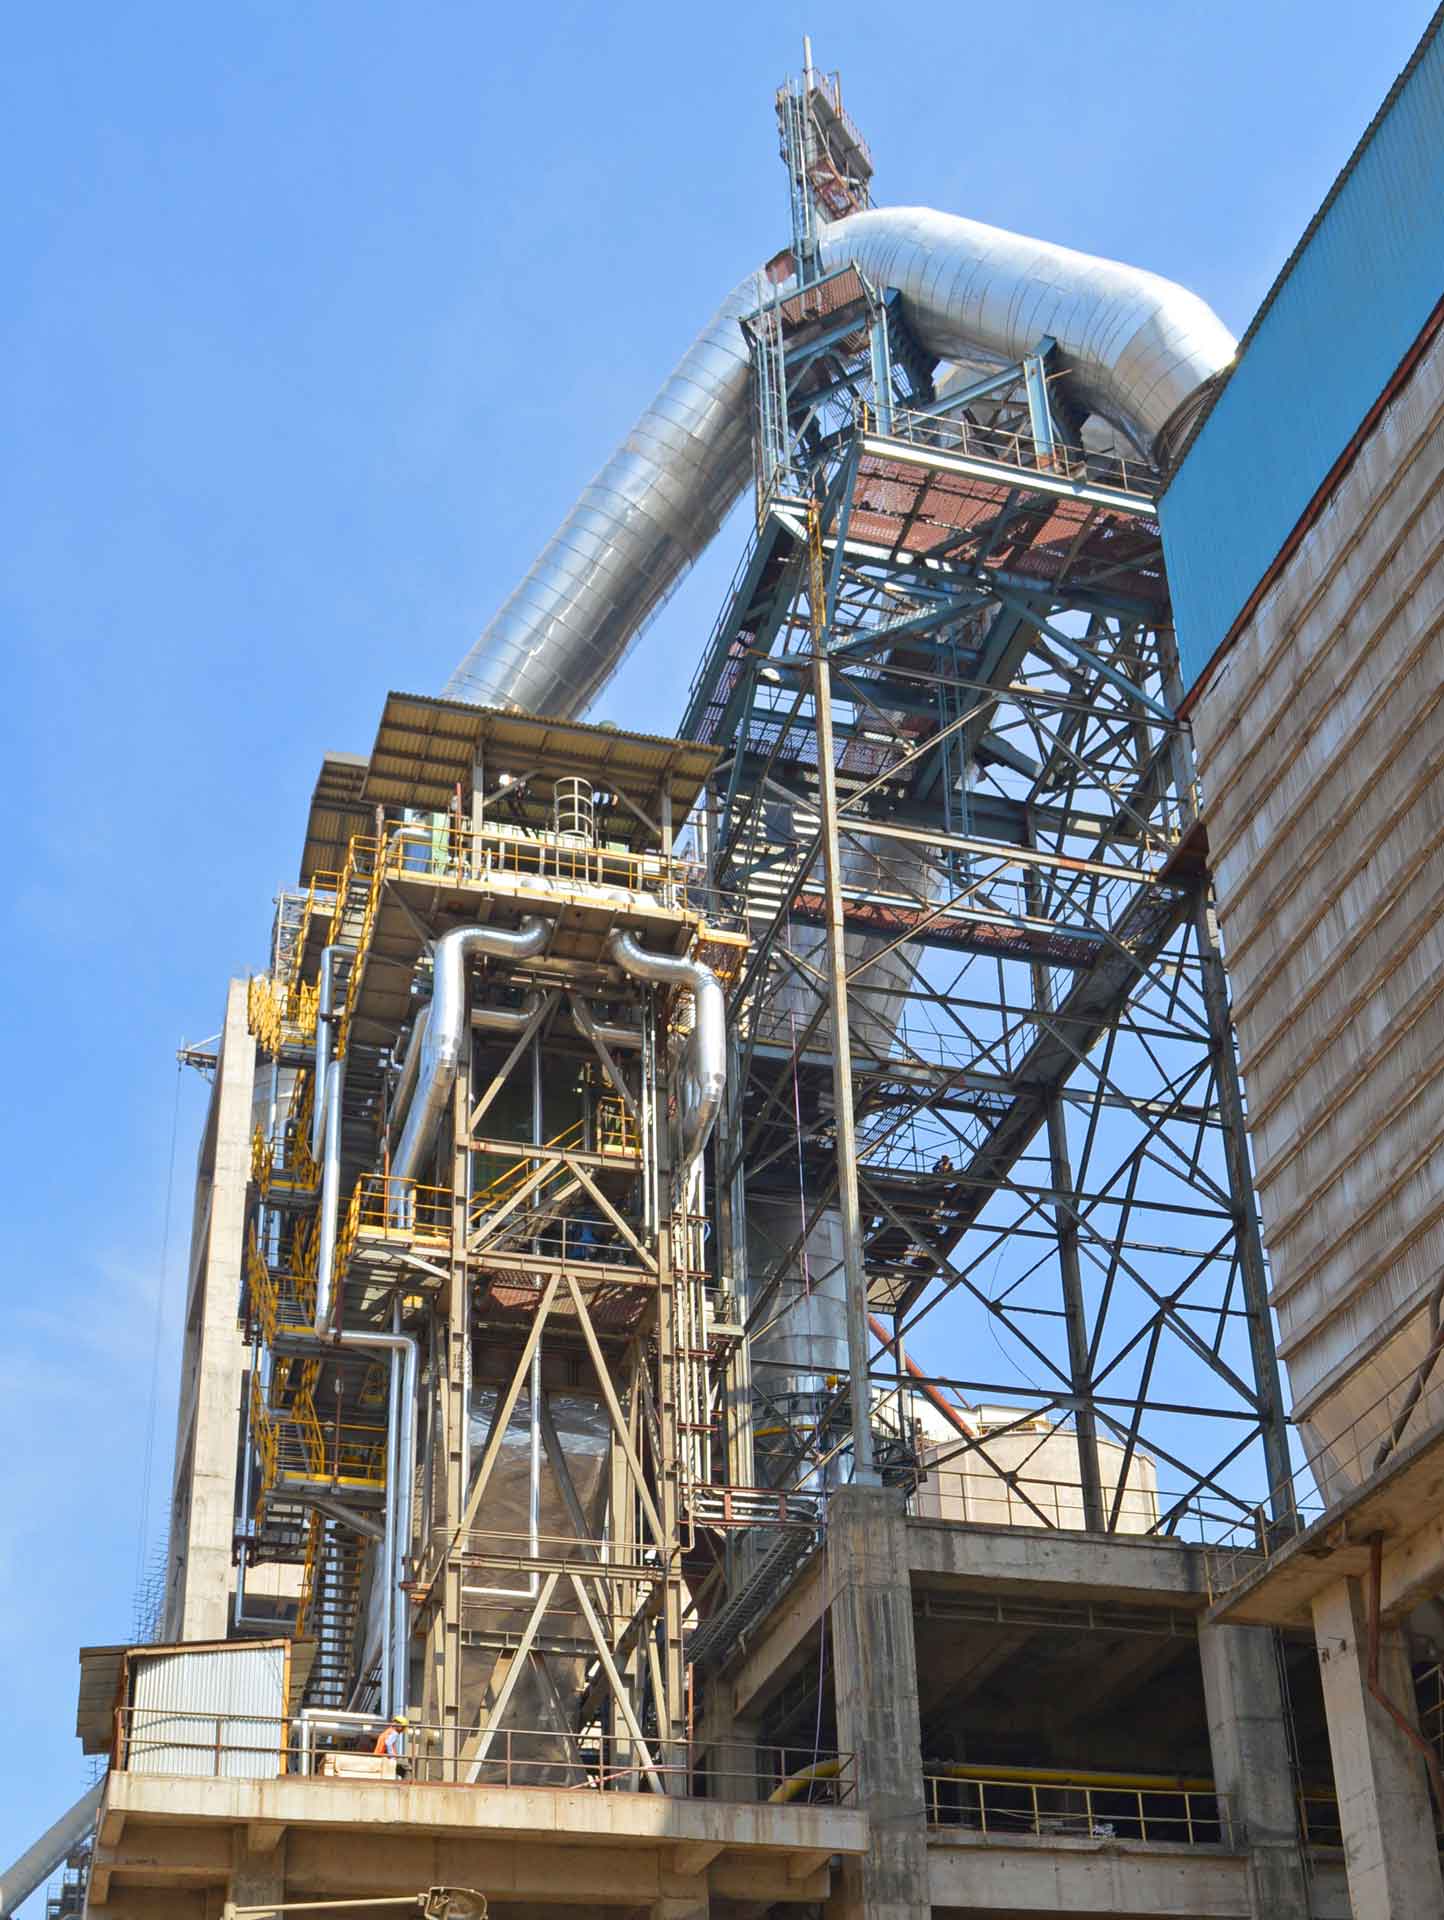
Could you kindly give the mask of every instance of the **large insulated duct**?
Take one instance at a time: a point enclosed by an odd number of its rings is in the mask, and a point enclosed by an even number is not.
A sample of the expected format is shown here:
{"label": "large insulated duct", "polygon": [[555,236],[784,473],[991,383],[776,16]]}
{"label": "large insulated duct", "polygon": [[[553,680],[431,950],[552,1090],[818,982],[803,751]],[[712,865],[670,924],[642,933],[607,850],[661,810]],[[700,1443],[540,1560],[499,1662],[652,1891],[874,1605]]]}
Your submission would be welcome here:
{"label": "large insulated duct", "polygon": [[679,1122],[681,1140],[680,1171],[685,1174],[705,1146],[721,1105],[726,1079],[725,997],[716,975],[703,963],[649,952],[631,935],[620,930],[611,935],[608,952],[625,973],[652,984],[679,985],[693,993],[694,1024],[683,1069]]}
{"label": "large insulated duct", "polygon": [[9,1920],[19,1906],[57,1869],[68,1854],[81,1844],[94,1829],[107,1782],[102,1777],[0,1876],[0,1917]]}
{"label": "large insulated duct", "polygon": [[[758,304],[758,275],[735,288],[448,681],[446,696],[565,717],[584,712],[616,669],[630,645],[717,531],[750,473],[750,364],[738,320]],[[1108,420],[1160,464],[1166,463],[1209,383],[1233,358],[1236,342],[1203,300],[1159,275],[921,207],[860,212],[825,229],[820,249],[824,272],[856,261],[874,285],[898,290],[907,322],[926,350],[941,359],[1012,362],[1053,338],[1063,385],[1075,404]]]}

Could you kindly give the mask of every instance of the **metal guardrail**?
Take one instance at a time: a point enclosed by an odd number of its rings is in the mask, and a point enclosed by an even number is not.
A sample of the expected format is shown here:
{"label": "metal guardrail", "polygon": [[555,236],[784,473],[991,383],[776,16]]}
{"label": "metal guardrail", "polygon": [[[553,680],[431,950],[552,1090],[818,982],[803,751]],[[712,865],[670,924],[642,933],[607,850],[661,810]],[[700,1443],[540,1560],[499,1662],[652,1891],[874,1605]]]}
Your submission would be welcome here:
{"label": "metal guardrail", "polygon": [[1030,433],[977,425],[960,412],[941,414],[894,408],[890,426],[882,431],[869,417],[864,420],[865,429],[932,450],[980,459],[1077,484],[1108,489],[1152,500],[1158,488],[1158,474],[1147,461],[1111,454],[1096,453],[1055,440],[1050,450],[1039,449]]}
{"label": "metal guardrail", "polygon": [[1205,1559],[1210,1600],[1216,1603],[1272,1561],[1293,1540],[1377,1471],[1393,1450],[1407,1446],[1444,1421],[1444,1382],[1419,1396],[1417,1365],[1411,1365],[1405,1374],[1326,1443],[1305,1456],[1302,1464],[1236,1525],[1211,1545]]}
{"label": "metal guardrail", "polygon": [[1029,1779],[960,1768],[943,1773],[925,1773],[927,1824],[936,1831],[963,1830],[1004,1838],[1023,1834],[1037,1837],[1074,1836],[1188,1846],[1230,1847],[1232,1835],[1226,1801],[1208,1785],[1173,1785],[1166,1781],[1133,1785],[1093,1785],[1083,1775],[1077,1783],[1055,1778]]}
{"label": "metal guardrail", "polygon": [[[560,1728],[500,1728],[484,1746],[476,1730],[413,1724],[404,1731],[393,1765],[373,1771],[360,1766],[349,1777],[355,1785],[406,1783],[646,1793],[728,1802],[842,1806],[856,1798],[855,1756],[806,1748],[653,1740],[644,1749],[627,1736],[603,1736]],[[300,1717],[282,1719],[229,1712],[185,1712],[166,1707],[129,1707],[116,1710],[113,1758],[115,1770],[214,1778],[260,1778],[321,1774],[330,1755],[348,1760],[375,1759],[376,1732],[367,1728],[327,1731],[322,1713],[313,1727]]]}

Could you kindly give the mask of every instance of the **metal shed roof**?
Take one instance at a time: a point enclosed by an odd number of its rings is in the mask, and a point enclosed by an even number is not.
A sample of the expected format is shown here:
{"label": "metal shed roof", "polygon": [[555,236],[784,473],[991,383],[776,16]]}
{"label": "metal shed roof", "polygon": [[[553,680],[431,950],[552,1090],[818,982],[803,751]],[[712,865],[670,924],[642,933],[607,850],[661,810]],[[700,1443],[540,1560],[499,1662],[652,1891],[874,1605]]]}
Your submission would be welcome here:
{"label": "metal shed roof", "polygon": [[301,880],[306,883],[316,871],[340,872],[344,865],[351,836],[367,829],[374,808],[362,798],[369,764],[365,756],[329,752],[324,756],[310,804],[306,836],[301,865]]}
{"label": "metal shed roof", "polygon": [[475,753],[481,748],[488,776],[504,771],[518,774],[543,763],[549,772],[577,773],[644,804],[668,785],[678,820],[691,808],[705,778],[720,756],[717,749],[701,744],[596,725],[392,691],[388,696],[371,757],[364,795],[370,802],[428,809],[444,809],[458,781],[469,789]]}

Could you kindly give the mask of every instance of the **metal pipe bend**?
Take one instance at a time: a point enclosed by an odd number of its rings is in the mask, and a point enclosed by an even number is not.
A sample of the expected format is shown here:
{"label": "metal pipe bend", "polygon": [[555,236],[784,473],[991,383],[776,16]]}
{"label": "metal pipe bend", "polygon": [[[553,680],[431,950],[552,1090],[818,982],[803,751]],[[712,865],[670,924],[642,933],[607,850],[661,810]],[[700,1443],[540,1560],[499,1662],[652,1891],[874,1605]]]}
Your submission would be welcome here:
{"label": "metal pipe bend", "polygon": [[394,1178],[414,1179],[452,1089],[468,1029],[466,962],[475,954],[520,961],[533,956],[543,948],[552,928],[548,918],[528,916],[514,933],[479,924],[455,928],[438,938],[433,952],[433,992],[421,1046],[416,1083],[391,1169]]}
{"label": "metal pipe bend", "polygon": [[627,974],[653,984],[680,985],[692,993],[695,1007],[694,1025],[683,1068],[683,1091],[679,1118],[681,1137],[681,1172],[686,1173],[706,1145],[722,1103],[726,1081],[725,995],[715,974],[702,962],[648,952],[632,934],[619,930],[611,934],[607,951]]}

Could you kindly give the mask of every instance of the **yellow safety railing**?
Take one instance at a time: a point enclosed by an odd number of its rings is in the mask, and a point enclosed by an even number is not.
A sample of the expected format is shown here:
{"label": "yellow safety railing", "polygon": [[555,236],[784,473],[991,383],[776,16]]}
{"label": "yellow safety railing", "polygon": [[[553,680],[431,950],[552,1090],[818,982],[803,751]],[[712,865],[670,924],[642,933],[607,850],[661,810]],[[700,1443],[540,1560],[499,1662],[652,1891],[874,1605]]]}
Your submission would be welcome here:
{"label": "yellow safety railing", "polygon": [[348,976],[345,995],[337,1027],[336,1048],[338,1058],[344,1057],[349,1041],[350,1027],[370,946],[385,865],[386,840],[366,835],[354,835],[350,840],[346,864],[337,893],[336,918],[332,929],[338,933],[344,931],[344,923],[350,912],[353,893],[359,894],[361,917],[354,939],[354,956]]}
{"label": "yellow safety railing", "polygon": [[268,1195],[273,1168],[271,1148],[264,1130],[258,1123],[252,1135],[250,1163],[251,1178],[259,1188],[262,1199]]}
{"label": "yellow safety railing", "polygon": [[256,1447],[261,1473],[260,1491],[257,1503],[258,1518],[263,1515],[265,1498],[274,1486],[277,1469],[277,1445],[275,1424],[265,1402],[258,1375],[252,1373],[250,1390],[250,1430]]}
{"label": "yellow safety railing", "polygon": [[269,1347],[274,1345],[277,1331],[279,1297],[277,1285],[261,1252],[255,1224],[250,1229],[246,1252],[246,1273],[257,1321],[265,1344]]}
{"label": "yellow safety railing", "polygon": [[248,1028],[263,1051],[274,1054],[291,1038],[299,1045],[314,1041],[319,990],[317,984],[283,985],[268,975],[254,975],[248,983],[247,1002]]}
{"label": "yellow safety railing", "polygon": [[308,1322],[313,1318],[316,1304],[316,1282],[319,1241],[319,1217],[314,1217],[297,1224],[292,1234],[290,1268],[296,1298],[304,1320]]}
{"label": "yellow safety railing", "polygon": [[338,897],[340,876],[333,871],[317,871],[310,881],[297,935],[292,951],[289,976],[286,985],[294,993],[299,985],[300,970],[303,963],[312,919],[318,912],[334,918],[335,906]]}
{"label": "yellow safety railing", "polygon": [[354,1186],[337,1246],[335,1274],[338,1279],[345,1275],[359,1240],[403,1241],[411,1246],[419,1242],[441,1248],[450,1245],[452,1196],[448,1188],[372,1173],[361,1177]]}
{"label": "yellow safety railing", "polygon": [[314,1595],[320,1558],[320,1549],[323,1536],[322,1515],[314,1507],[308,1515],[306,1542],[293,1638],[303,1638]]}
{"label": "yellow safety railing", "polygon": [[599,1101],[597,1106],[596,1149],[601,1154],[633,1155],[641,1149],[640,1133],[630,1111],[620,1098],[607,1097]]}
{"label": "yellow safety railing", "polygon": [[958,1764],[924,1774],[928,1826],[1005,1835],[1024,1833],[1036,1835],[1082,1834],[1090,1837],[1195,1846],[1230,1844],[1227,1806],[1211,1780],[1033,1770],[1017,1767],[982,1768]]}
{"label": "yellow safety railing", "polygon": [[[471,1212],[472,1223],[482,1216],[500,1208],[525,1181],[533,1167],[536,1148],[511,1162],[484,1187],[473,1196]],[[585,1137],[585,1120],[578,1120],[541,1144],[544,1150],[563,1153],[582,1148]]]}

